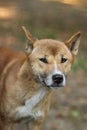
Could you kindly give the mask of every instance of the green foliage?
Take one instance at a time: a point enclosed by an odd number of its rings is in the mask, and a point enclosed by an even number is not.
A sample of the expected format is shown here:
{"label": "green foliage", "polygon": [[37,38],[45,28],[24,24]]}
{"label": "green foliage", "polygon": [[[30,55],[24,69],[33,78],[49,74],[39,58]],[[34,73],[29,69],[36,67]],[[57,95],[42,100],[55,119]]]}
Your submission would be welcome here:
{"label": "green foliage", "polygon": [[82,111],[80,108],[73,106],[72,105],[69,111],[69,115],[68,116],[73,120],[80,120],[84,119],[85,121],[86,113],[87,112]]}
{"label": "green foliage", "polygon": [[80,56],[75,63],[73,67],[74,72],[75,71],[78,70],[82,70],[87,71],[87,56],[85,55],[81,56]]}

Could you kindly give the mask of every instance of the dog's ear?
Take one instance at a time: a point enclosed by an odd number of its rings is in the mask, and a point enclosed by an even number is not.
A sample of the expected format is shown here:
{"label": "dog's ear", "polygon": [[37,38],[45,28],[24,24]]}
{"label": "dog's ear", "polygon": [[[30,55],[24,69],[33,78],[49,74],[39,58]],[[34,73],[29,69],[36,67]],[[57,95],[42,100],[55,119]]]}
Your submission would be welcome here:
{"label": "dog's ear", "polygon": [[73,55],[77,55],[78,51],[78,49],[80,41],[81,34],[82,33],[78,32],[76,34],[72,36],[69,40],[65,42],[66,45],[69,49]]}
{"label": "dog's ear", "polygon": [[37,39],[32,36],[30,32],[25,28],[27,27],[22,26],[22,28],[25,34],[27,39],[27,43],[25,49],[26,54],[28,54],[32,52],[33,48],[33,46],[35,42]]}

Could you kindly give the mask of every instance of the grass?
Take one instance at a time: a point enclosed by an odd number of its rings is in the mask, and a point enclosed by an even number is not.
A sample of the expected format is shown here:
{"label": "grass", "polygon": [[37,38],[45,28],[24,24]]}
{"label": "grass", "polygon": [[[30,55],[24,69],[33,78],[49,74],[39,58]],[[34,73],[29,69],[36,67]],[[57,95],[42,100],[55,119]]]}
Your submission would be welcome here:
{"label": "grass", "polygon": [[87,115],[85,111],[82,110],[77,107],[73,106],[70,106],[72,107],[70,108],[68,116],[71,118],[69,119],[76,120],[82,120],[85,119],[83,120],[87,119]]}
{"label": "grass", "polygon": [[75,63],[73,67],[73,71],[80,70],[87,71],[87,56],[83,55],[79,57]]}

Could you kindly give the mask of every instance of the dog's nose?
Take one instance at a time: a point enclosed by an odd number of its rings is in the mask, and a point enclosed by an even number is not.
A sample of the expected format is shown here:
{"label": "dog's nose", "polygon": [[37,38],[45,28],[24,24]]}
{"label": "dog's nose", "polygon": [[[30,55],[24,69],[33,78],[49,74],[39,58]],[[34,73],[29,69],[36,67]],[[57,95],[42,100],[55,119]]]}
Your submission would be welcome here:
{"label": "dog's nose", "polygon": [[53,82],[59,84],[63,82],[63,75],[57,74],[56,74],[52,76]]}

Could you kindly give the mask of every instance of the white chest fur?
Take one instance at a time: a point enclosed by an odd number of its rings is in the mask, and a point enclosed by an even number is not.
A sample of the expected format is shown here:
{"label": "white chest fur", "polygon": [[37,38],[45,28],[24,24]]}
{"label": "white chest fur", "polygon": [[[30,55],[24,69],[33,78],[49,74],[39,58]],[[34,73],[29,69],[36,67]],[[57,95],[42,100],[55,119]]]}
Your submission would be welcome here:
{"label": "white chest fur", "polygon": [[36,119],[37,119],[43,116],[44,113],[40,110],[36,111],[33,111],[33,109],[42,99],[43,101],[43,99],[48,92],[49,91],[45,88],[41,88],[34,96],[31,96],[33,97],[25,101],[25,105],[23,106],[18,107],[17,109],[17,113],[15,117],[15,119],[18,119],[16,120],[23,118],[30,117]]}

